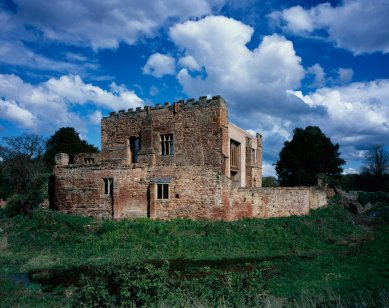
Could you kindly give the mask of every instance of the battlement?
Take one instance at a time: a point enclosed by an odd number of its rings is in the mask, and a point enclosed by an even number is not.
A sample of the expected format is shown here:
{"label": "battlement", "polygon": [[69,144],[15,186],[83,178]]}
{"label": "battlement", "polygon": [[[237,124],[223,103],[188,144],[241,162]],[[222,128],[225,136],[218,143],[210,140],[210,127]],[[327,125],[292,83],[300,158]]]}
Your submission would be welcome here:
{"label": "battlement", "polygon": [[207,96],[200,96],[198,100],[191,98],[184,100],[180,100],[172,103],[168,102],[162,103],[164,104],[158,103],[153,106],[147,106],[134,108],[130,108],[126,111],[122,109],[117,112],[110,112],[109,116],[103,117],[106,118],[123,116],[136,117],[143,114],[149,114],[150,112],[162,110],[169,110],[177,112],[180,110],[188,110],[194,108],[199,108],[213,106],[211,105],[218,106],[222,104],[226,104],[223,98],[219,95],[216,95],[211,98],[207,98]]}

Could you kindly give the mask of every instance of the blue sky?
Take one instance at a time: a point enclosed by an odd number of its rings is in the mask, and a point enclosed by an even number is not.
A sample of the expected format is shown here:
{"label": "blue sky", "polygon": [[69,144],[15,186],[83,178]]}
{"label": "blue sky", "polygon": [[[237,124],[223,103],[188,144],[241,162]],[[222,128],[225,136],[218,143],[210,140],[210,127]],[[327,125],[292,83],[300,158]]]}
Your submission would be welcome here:
{"label": "blue sky", "polygon": [[342,156],[347,162],[345,172],[353,172],[361,167],[366,150],[378,143],[389,147],[389,2],[385,0],[304,1],[256,0],[201,0],[195,1],[173,0],[134,1],[68,0],[0,0],[0,137],[32,133],[49,136],[62,126],[72,126],[89,142],[100,147],[100,118],[112,111],[206,95],[222,95],[228,103],[230,120],[250,132],[261,132],[264,142],[264,175],[271,175],[284,141],[290,139],[294,128],[317,124],[334,143],[339,143]]}

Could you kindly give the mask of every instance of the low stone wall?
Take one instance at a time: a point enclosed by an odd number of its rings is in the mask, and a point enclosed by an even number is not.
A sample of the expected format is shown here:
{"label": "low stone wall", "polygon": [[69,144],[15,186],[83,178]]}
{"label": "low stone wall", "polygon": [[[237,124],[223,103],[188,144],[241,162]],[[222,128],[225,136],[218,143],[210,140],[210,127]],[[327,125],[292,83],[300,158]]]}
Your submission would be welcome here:
{"label": "low stone wall", "polygon": [[242,218],[263,218],[307,215],[311,209],[322,207],[327,205],[326,190],[318,187],[282,187],[272,188],[268,188],[253,188],[249,189],[245,188],[237,189],[233,190],[230,197],[231,205],[229,220],[234,220]]}
{"label": "low stone wall", "polygon": [[[97,217],[118,219],[127,218],[147,217],[164,220],[168,219],[181,218],[217,220],[235,220],[243,218],[265,218],[308,214],[309,210],[327,205],[326,190],[316,187],[268,188],[234,188],[230,179],[208,168],[197,166],[141,166],[127,165],[113,166],[109,165],[69,165],[55,168],[54,187],[55,192],[52,207],[61,211]],[[161,178],[169,183],[169,198],[165,200],[156,199],[157,183]],[[113,179],[112,192],[107,195],[104,179]]]}

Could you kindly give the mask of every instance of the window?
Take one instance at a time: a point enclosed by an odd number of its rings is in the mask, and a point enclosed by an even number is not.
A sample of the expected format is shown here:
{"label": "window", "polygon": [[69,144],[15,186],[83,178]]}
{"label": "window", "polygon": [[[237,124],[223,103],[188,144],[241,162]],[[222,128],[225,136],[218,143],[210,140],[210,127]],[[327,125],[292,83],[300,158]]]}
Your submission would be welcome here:
{"label": "window", "polygon": [[251,163],[254,164],[256,163],[256,151],[255,149],[251,149]]}
{"label": "window", "polygon": [[230,140],[230,177],[234,182],[238,181],[237,175],[239,171],[240,159],[240,143],[234,140]]}
{"label": "window", "polygon": [[233,140],[231,140],[230,145],[230,166],[231,170],[233,169],[237,170],[239,169],[240,151],[240,143],[237,142]]}
{"label": "window", "polygon": [[85,164],[89,164],[87,165],[92,164],[94,163],[94,158],[85,158],[84,160]]}
{"label": "window", "polygon": [[128,143],[129,147],[130,159],[131,163],[135,163],[138,162],[138,155],[140,148],[140,139],[141,138],[132,136],[132,137],[129,138],[129,142]]}
{"label": "window", "polygon": [[165,183],[160,183],[162,184],[157,184],[157,199],[163,200],[165,199],[169,199],[169,184]]}
{"label": "window", "polygon": [[111,178],[106,178],[102,179],[104,180],[104,194],[107,195],[112,196],[113,194],[113,179]]}
{"label": "window", "polygon": [[174,149],[173,134],[171,133],[169,134],[161,134],[160,137],[160,155],[166,156],[167,155],[173,155],[174,153]]}

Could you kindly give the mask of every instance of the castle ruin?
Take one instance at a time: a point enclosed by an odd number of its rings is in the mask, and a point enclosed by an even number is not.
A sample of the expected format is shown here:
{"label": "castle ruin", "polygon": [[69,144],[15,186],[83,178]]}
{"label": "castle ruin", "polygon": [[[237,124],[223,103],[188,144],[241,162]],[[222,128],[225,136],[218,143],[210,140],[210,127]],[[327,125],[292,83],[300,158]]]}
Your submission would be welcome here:
{"label": "castle ruin", "polygon": [[75,156],[74,164],[70,164],[68,155],[59,152],[56,156],[51,207],[60,211],[98,217],[115,219],[145,217],[157,219],[187,218],[196,219],[229,220],[251,217],[261,218],[307,214],[310,209],[326,205],[327,201],[325,191],[317,187],[262,188],[262,137],[258,134],[254,137],[228,121],[228,110],[223,97],[215,96],[210,99],[204,96],[196,100],[192,99],[159,105],[113,112],[101,120],[101,154],[82,153]]}

